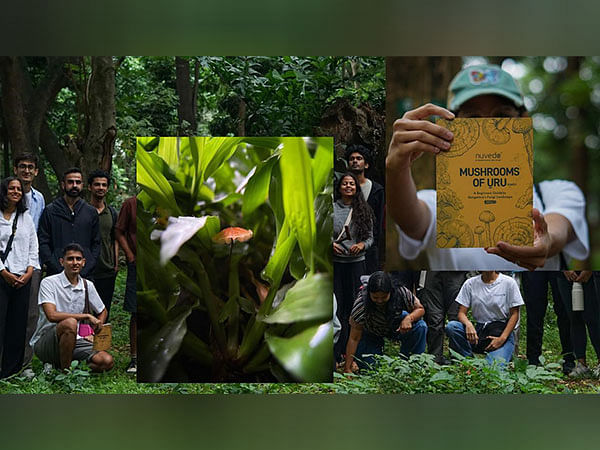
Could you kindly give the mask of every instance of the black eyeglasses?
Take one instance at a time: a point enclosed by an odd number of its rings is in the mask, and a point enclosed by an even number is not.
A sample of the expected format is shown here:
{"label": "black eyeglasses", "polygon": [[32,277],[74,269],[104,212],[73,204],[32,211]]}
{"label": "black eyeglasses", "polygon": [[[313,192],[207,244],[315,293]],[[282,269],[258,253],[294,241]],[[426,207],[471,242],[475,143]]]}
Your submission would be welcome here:
{"label": "black eyeglasses", "polygon": [[21,163],[16,166],[20,169],[26,169],[32,171],[34,171],[36,168],[37,167],[33,164],[27,164]]}

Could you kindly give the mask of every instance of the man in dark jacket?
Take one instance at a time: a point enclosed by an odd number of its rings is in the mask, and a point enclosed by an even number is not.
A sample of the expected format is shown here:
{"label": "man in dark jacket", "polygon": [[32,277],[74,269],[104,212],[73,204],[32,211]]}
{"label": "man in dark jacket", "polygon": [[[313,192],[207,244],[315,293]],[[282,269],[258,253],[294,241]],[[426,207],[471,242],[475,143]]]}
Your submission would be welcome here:
{"label": "man in dark jacket", "polygon": [[369,149],[361,145],[349,145],[346,150],[345,154],[345,158],[348,163],[348,168],[357,178],[360,184],[361,190],[367,203],[371,206],[374,214],[373,229],[374,242],[367,251],[366,256],[366,274],[370,274],[379,270],[379,247],[381,236],[383,236],[383,225],[385,198],[383,186],[372,180],[366,177],[365,172],[369,167],[371,160],[371,153]]}
{"label": "man in dark jacket", "polygon": [[52,202],[45,208],[40,219],[38,234],[40,253],[40,263],[46,266],[47,275],[59,274],[62,270],[59,260],[62,255],[64,247],[71,243],[77,243],[83,247],[86,261],[85,267],[81,272],[82,276],[89,279],[93,273],[100,254],[101,245],[98,215],[95,209],[84,200],[80,198],[83,186],[82,171],[77,168],[71,168],[64,173],[61,183],[63,195]]}

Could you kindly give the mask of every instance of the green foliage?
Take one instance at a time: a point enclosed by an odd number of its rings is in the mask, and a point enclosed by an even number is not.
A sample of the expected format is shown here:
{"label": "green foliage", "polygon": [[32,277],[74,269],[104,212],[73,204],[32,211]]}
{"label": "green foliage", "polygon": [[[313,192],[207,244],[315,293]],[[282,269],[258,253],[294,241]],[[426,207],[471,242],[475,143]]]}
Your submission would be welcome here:
{"label": "green foliage", "polygon": [[[138,138],[138,182],[142,190],[139,198],[143,205],[138,211],[138,297],[140,317],[141,376],[147,381],[166,379],[207,381],[244,379],[325,380],[331,376],[331,346],[332,282],[329,246],[316,247],[331,238],[331,177],[333,161],[332,139],[322,139],[306,143],[302,138]],[[219,222],[224,226],[241,226],[254,231],[251,242],[220,246],[211,240],[220,229]],[[302,259],[291,264],[292,254],[302,251]],[[318,208],[321,228],[316,228],[315,203]],[[151,240],[149,235],[159,233],[161,242]],[[329,199],[327,212],[323,198]],[[257,273],[265,281],[256,281]]]}
{"label": "green foliage", "polygon": [[364,392],[377,393],[455,393],[488,394],[537,393],[548,393],[557,392],[556,380],[560,379],[557,369],[561,366],[552,363],[542,367],[537,367],[517,364],[514,369],[503,368],[496,364],[490,365],[484,358],[465,358],[453,352],[456,361],[450,366],[441,366],[435,363],[433,354],[412,355],[408,361],[400,357],[394,357],[387,355],[375,355],[376,367],[362,376],[351,376],[337,377],[337,392],[354,393]]}

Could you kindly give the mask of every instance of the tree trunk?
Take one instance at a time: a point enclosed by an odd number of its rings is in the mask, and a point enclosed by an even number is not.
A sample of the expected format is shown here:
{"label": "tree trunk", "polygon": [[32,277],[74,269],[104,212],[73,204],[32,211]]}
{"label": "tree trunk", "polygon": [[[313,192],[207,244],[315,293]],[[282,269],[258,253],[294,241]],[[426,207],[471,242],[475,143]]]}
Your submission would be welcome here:
{"label": "tree trunk", "polygon": [[181,57],[175,57],[176,79],[176,89],[179,99],[177,110],[178,110],[178,134],[181,136],[191,136],[196,134],[197,127],[196,112],[196,96],[198,72],[198,63],[196,60],[195,71],[195,78],[193,86],[191,82],[189,61]]}
{"label": "tree trunk", "polygon": [[237,136],[241,137],[247,135],[245,134],[246,116],[246,109],[247,105],[243,98],[239,98],[238,109],[237,133]]}
{"label": "tree trunk", "polygon": [[110,173],[117,130],[116,126],[115,85],[115,68],[113,58],[109,57],[92,57],[92,70],[90,76],[87,100],[89,114],[87,118],[88,127],[82,141],[81,156],[79,165],[82,169],[86,178],[90,171],[99,168]]}
{"label": "tree trunk", "polygon": [[[80,166],[85,178],[90,171],[99,168],[110,172],[116,134],[115,89],[115,70],[112,57],[92,57],[91,62],[91,71],[88,77],[85,71],[85,59],[49,58],[44,77],[35,87],[27,71],[27,62],[26,58],[2,57],[0,61],[0,78],[2,85],[2,109],[11,113],[4,115],[4,121],[13,153],[29,153],[38,154],[41,149],[59,179],[66,168],[73,166]],[[58,93],[69,81],[64,66],[68,61],[80,63],[84,81],[73,80],[78,97],[78,117],[79,125],[76,137],[69,140],[64,147],[60,147],[58,139],[47,123],[46,115]],[[34,184],[48,199],[52,198],[44,172],[40,171]]]}
{"label": "tree trunk", "polygon": [[[10,111],[10,114],[4,114],[4,121],[13,154],[24,153],[31,153],[39,156],[40,136],[41,131],[46,125],[46,114],[49,107],[62,87],[66,86],[67,80],[64,71],[65,58],[49,58],[45,77],[34,87],[26,69],[27,65],[26,59],[22,57],[1,57],[0,62],[0,79],[2,83],[2,108],[4,112]],[[42,192],[46,198],[52,198],[44,171],[41,170],[33,185]]]}

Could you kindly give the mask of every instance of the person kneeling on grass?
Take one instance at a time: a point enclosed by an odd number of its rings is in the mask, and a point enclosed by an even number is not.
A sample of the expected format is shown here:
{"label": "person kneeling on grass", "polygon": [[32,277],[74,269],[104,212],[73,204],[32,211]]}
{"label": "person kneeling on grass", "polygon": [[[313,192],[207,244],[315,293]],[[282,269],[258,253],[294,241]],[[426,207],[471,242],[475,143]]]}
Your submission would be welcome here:
{"label": "person kneeling on grass", "polygon": [[[102,327],[107,315],[107,311],[92,282],[86,280],[79,275],[85,264],[83,249],[79,244],[74,243],[66,246],[59,261],[64,269],[61,273],[42,279],[38,300],[41,309],[36,330],[30,342],[36,356],[44,363],[51,363],[56,368],[65,369],[69,368],[73,359],[86,361],[93,372],[103,372],[113,368],[113,357],[105,351],[95,351],[90,340],[91,328],[98,332]],[[95,311],[97,317],[86,311]]]}
{"label": "person kneeling on grass", "polygon": [[[473,356],[473,353],[487,353],[486,359],[490,363],[497,361],[502,365],[511,360],[515,345],[513,331],[518,323],[520,306],[524,303],[516,281],[510,277],[495,271],[483,271],[481,275],[468,279],[463,285],[456,299],[459,304],[458,321],[450,321],[446,327],[446,333],[449,339],[451,349],[464,356]],[[475,327],[466,315],[469,308],[476,322]]]}
{"label": "person kneeling on grass", "polygon": [[362,368],[373,365],[374,357],[365,355],[383,354],[384,337],[401,342],[400,354],[407,357],[411,354],[422,354],[425,350],[426,342],[427,326],[422,319],[425,313],[423,306],[410,290],[403,286],[397,288],[393,286],[389,274],[379,271],[372,274],[368,279],[367,285],[362,287],[353,306],[350,319],[351,330],[346,349],[344,372],[351,373],[355,354],[358,361],[358,366]]}

